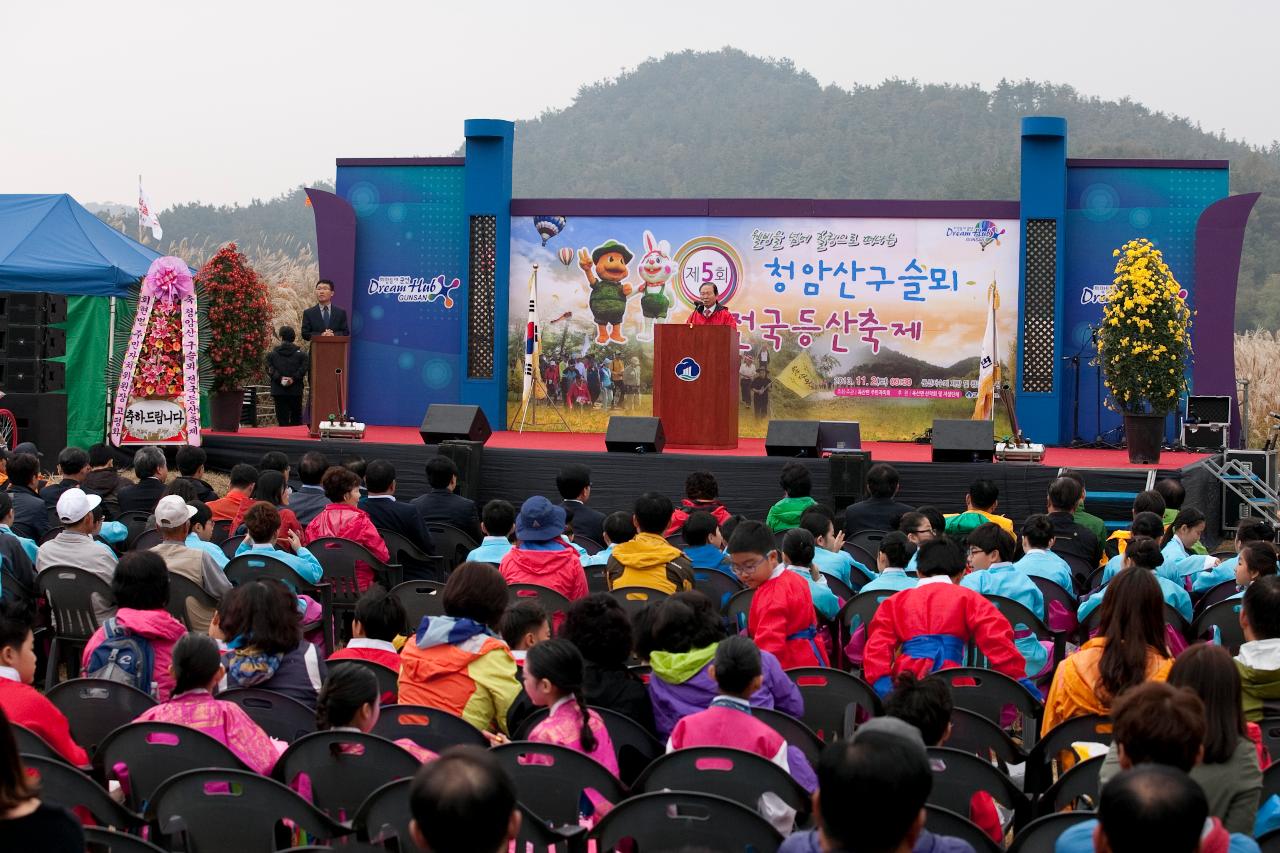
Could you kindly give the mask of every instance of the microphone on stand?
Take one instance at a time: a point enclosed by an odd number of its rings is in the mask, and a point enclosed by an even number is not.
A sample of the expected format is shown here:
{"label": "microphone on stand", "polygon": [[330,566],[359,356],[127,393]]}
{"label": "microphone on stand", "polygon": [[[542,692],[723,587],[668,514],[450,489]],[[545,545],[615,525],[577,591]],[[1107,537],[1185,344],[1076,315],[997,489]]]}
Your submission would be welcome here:
{"label": "microphone on stand", "polygon": [[347,420],[344,400],[343,400],[341,376],[343,371],[341,367],[334,368],[335,378],[335,387],[339,413],[339,422],[345,424]]}

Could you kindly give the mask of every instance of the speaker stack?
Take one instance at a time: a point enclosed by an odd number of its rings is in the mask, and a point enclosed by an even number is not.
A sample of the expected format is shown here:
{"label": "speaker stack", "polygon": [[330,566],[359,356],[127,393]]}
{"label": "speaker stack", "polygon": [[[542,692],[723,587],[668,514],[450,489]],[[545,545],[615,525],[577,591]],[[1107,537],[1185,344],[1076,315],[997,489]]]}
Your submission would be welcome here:
{"label": "speaker stack", "polygon": [[994,432],[991,420],[952,420],[934,419],[931,442],[932,446],[931,459],[935,462],[992,462],[995,450]]}
{"label": "speaker stack", "polygon": [[65,388],[65,363],[53,359],[66,355],[66,329],[54,326],[66,322],[67,304],[65,296],[45,293],[0,293],[0,388],[5,394],[2,405],[13,412],[21,439],[33,441],[43,449],[57,452],[66,445],[67,408],[65,394],[55,394]]}

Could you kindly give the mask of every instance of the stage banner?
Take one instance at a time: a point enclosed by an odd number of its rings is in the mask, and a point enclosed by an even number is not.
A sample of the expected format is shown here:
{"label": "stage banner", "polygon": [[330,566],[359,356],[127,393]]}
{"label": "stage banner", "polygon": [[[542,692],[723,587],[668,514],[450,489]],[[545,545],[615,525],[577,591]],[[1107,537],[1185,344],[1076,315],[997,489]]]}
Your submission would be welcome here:
{"label": "stage banner", "polygon": [[[549,210],[542,216],[511,219],[510,352],[521,352],[527,329],[528,280],[534,264],[539,265],[540,374],[574,430],[604,432],[610,413],[647,414],[651,411],[653,325],[686,322],[703,284],[716,284],[722,302],[738,317],[741,340],[739,435],[763,437],[769,418],[861,421],[864,439],[907,440],[920,436],[935,418],[969,418],[974,413],[993,282],[1003,295],[995,312],[1000,377],[1013,386],[1018,319],[1018,221],[1011,220],[719,217],[573,217]],[[512,361],[507,388],[509,412],[520,405],[524,365]],[[997,432],[1008,429],[1004,412],[997,412]],[[557,222],[553,234],[537,223]]]}

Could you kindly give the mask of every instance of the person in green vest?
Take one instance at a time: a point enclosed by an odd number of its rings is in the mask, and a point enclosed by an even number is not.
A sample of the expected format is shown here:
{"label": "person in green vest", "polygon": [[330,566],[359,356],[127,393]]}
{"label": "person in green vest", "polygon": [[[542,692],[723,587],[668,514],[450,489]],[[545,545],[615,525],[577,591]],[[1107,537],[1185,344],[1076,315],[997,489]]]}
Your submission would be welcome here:
{"label": "person in green vest", "polygon": [[[1168,479],[1163,479],[1156,482],[1154,488],[1164,499],[1166,508],[1163,514],[1163,521],[1166,527],[1172,524],[1182,507],[1186,497],[1186,490],[1178,480]],[[1207,555],[1209,552],[1202,542],[1197,541],[1189,550],[1191,554]]]}
{"label": "person in green vest", "polygon": [[789,462],[781,469],[780,484],[786,496],[772,506],[766,518],[766,524],[776,533],[791,529],[799,526],[799,521],[805,510],[817,503],[811,496],[812,485],[810,473],[806,467],[797,462]]}

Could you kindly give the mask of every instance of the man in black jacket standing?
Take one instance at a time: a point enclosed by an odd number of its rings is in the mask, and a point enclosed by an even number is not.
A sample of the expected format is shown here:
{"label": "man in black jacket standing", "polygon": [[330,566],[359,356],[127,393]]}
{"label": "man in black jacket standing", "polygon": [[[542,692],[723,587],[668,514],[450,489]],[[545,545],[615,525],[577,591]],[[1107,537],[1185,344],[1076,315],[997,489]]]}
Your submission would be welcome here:
{"label": "man in black jacket standing", "polygon": [[303,311],[301,335],[304,341],[310,341],[314,335],[329,336],[345,336],[350,334],[346,312],[341,308],[332,304],[334,289],[333,281],[322,279],[314,286],[317,304]]}
{"label": "man in black jacket standing", "polygon": [[271,395],[275,404],[278,424],[282,426],[296,426],[301,424],[303,381],[308,371],[308,357],[295,342],[295,330],[290,326],[282,326],[278,333],[282,342],[267,355],[268,374],[271,381]]}

